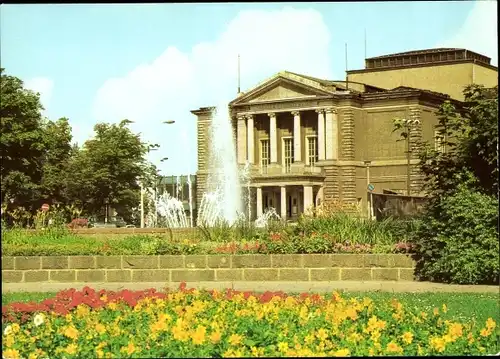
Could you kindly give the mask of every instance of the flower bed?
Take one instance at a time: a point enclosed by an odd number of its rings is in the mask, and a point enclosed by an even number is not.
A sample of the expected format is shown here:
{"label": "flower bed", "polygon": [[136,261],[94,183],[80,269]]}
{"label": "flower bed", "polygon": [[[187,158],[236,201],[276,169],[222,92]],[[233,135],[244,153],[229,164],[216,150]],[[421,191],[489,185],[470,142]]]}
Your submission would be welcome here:
{"label": "flower bed", "polygon": [[9,358],[30,357],[169,357],[268,356],[336,356],[359,355],[466,355],[498,353],[496,341],[496,323],[490,318],[485,323],[463,322],[443,320],[440,313],[448,311],[445,305],[430,312],[407,308],[395,300],[387,305],[376,305],[368,298],[346,300],[336,293],[326,296],[305,294],[290,296],[280,292],[263,294],[190,290],[181,285],[180,290],[172,293],[158,293],[153,290],[138,292],[124,291],[117,293],[102,291],[97,292],[88,288],[81,291],[70,290],[61,292],[53,299],[46,300],[39,304],[12,304],[2,308],[3,356]]}

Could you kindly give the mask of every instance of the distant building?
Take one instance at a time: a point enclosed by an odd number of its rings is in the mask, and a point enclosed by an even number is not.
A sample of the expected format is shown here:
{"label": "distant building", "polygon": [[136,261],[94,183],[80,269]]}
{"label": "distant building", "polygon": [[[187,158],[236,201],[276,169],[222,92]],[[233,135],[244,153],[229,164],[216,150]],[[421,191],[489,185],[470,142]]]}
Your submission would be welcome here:
{"label": "distant building", "polygon": [[[417,167],[415,143],[420,139],[435,143],[436,148],[440,148],[440,138],[436,136],[437,110],[446,99],[456,103],[463,99],[462,91],[465,86],[474,83],[492,87],[498,84],[498,69],[491,65],[488,57],[463,49],[436,49],[408,52],[366,59],[366,69],[349,71],[347,81],[333,81],[285,71],[278,73],[254,88],[240,95],[229,104],[239,166],[250,161],[254,219],[268,207],[275,207],[284,219],[295,219],[306,209],[323,201],[336,200],[360,204],[367,210],[367,166],[365,161],[370,161],[370,181],[375,187],[374,192],[381,193],[385,190],[397,193],[406,193],[408,170],[412,195],[421,194],[421,176]],[[197,117],[198,140],[197,207],[206,188],[208,173],[209,130],[213,108],[207,107],[192,111]],[[395,117],[417,120],[410,133],[410,168],[407,164],[406,145],[393,130],[393,121]]]}

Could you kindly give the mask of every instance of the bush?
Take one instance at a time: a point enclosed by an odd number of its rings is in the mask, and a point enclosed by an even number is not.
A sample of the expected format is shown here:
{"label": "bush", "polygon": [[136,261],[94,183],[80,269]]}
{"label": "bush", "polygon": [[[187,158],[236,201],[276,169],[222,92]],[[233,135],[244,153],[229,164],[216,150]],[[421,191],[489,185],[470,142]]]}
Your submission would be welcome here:
{"label": "bush", "polygon": [[413,239],[415,247],[417,265],[416,272],[419,278],[426,280],[462,284],[498,284],[499,278],[498,207],[498,201],[492,197],[470,189],[467,183],[459,185],[455,194],[444,197],[430,205]]}

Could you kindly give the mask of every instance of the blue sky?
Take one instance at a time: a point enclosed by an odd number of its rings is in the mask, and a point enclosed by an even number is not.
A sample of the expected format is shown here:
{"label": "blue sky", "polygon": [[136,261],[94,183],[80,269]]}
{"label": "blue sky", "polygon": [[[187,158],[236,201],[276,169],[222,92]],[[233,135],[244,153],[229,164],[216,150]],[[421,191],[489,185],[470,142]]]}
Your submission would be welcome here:
{"label": "blue sky", "polygon": [[[143,134],[144,139],[162,145],[150,158],[168,175],[196,173],[196,119],[189,111],[198,107],[223,104],[235,97],[237,82],[237,53],[241,54],[242,91],[247,90],[278,71],[287,70],[332,79],[343,79],[345,66],[344,43],[348,43],[349,70],[364,67],[364,32],[366,27],[368,57],[396,52],[435,47],[463,47],[488,55],[497,66],[496,1],[434,1],[427,2],[278,3],[216,4],[3,5],[0,9],[1,63],[8,73],[24,80],[27,87],[39,92],[46,108],[45,115],[52,119],[68,116],[73,127],[74,139],[80,144],[92,134],[93,125],[98,122],[116,122],[124,118],[135,121],[133,129]],[[176,120],[174,125],[160,125],[163,120]],[[161,157],[169,157],[168,161],[159,163]]]}

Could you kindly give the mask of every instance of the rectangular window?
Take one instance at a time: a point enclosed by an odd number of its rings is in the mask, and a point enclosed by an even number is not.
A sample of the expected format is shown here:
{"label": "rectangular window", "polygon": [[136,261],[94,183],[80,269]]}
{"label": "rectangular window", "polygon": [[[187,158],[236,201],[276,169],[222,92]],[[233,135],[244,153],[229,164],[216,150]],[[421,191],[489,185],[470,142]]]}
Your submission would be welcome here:
{"label": "rectangular window", "polygon": [[439,131],[435,131],[434,138],[435,145],[435,149],[436,151],[441,153],[445,153],[445,136],[440,133]]}
{"label": "rectangular window", "polygon": [[267,171],[269,163],[269,141],[268,139],[264,139],[262,140],[261,141],[261,173],[263,174],[267,174]]}
{"label": "rectangular window", "polygon": [[307,160],[306,164],[310,166],[310,167],[314,167],[316,162],[318,161],[318,151],[317,140],[316,136],[308,136],[307,139]]}
{"label": "rectangular window", "polygon": [[291,164],[293,161],[293,138],[289,137],[287,138],[283,138],[283,151],[284,169],[285,173],[290,173]]}

